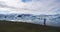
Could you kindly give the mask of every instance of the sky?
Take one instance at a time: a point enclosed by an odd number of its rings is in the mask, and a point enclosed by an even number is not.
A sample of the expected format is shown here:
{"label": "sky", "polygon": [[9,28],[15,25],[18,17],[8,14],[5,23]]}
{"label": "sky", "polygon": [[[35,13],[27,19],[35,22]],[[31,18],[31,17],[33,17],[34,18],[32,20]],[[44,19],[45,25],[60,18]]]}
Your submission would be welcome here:
{"label": "sky", "polygon": [[0,14],[9,14],[13,13],[22,14],[34,14],[36,15],[45,14],[49,15],[52,14],[50,15],[55,14],[60,14],[60,0],[0,0]]}

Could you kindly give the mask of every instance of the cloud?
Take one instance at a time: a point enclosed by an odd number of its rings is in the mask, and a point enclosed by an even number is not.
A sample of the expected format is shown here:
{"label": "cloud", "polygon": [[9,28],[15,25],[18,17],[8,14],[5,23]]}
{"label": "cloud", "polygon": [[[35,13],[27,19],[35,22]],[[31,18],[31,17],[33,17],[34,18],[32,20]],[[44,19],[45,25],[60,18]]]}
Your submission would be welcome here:
{"label": "cloud", "polygon": [[56,0],[43,0],[37,1],[39,0],[34,0],[30,3],[24,3],[27,4],[23,7],[31,9],[30,11],[34,11],[36,15],[37,14],[55,14],[58,13],[54,11],[58,11],[59,13],[58,9],[60,8],[60,3],[56,2]]}
{"label": "cloud", "polygon": [[[22,14],[22,13],[27,14],[37,14],[35,15],[44,14],[60,14],[59,12],[60,10],[60,0],[33,0],[29,1],[31,0],[25,0],[28,2],[24,3],[26,2],[22,2],[22,0],[0,0],[1,1],[5,2],[6,6],[6,7],[10,8],[7,10],[9,10],[11,14],[11,12],[14,13],[17,11],[17,13]],[[3,5],[2,7],[4,7]],[[5,11],[7,11],[6,9]],[[1,6],[1,5],[0,4],[0,6]],[[1,9],[1,8],[0,7],[0,9]],[[12,10],[12,8],[13,8],[13,9]],[[12,12],[13,11],[15,12]]]}

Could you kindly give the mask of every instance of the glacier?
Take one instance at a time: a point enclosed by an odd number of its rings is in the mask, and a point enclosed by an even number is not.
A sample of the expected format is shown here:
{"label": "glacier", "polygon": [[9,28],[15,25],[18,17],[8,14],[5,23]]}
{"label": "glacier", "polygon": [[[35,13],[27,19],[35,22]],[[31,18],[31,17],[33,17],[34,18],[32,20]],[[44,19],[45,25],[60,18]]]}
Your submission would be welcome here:
{"label": "glacier", "polygon": [[[47,24],[45,25],[50,26],[60,27],[60,14],[52,15],[39,15],[27,14],[5,14],[7,15],[3,14],[0,14],[0,20],[12,21],[21,22],[25,22],[29,23],[27,22],[37,24],[43,25]],[[46,19],[46,20],[45,24],[44,23],[44,19]]]}

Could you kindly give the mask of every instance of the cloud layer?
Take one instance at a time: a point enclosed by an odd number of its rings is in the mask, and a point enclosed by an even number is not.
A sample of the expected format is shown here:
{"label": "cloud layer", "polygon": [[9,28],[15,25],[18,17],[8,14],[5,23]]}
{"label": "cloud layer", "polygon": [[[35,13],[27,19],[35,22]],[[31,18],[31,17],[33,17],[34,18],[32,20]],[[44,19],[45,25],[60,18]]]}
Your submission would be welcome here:
{"label": "cloud layer", "polygon": [[59,12],[60,8],[60,2],[56,2],[60,0],[32,0],[32,2],[26,3],[24,4],[27,4],[23,7],[27,8],[31,9],[29,10],[36,13],[37,14],[55,14]]}
{"label": "cloud layer", "polygon": [[[37,14],[35,15],[44,14],[60,14],[59,11],[60,13],[60,0],[30,0],[32,1],[28,0],[23,0],[26,2],[22,2],[22,0],[0,0],[1,1],[0,4],[0,11],[5,12],[3,13],[8,13],[3,11],[8,11],[10,13],[16,13],[23,14],[21,13],[28,14]],[[1,3],[4,5],[2,7]],[[3,10],[4,7],[5,10]],[[4,3],[1,2],[6,2]]]}

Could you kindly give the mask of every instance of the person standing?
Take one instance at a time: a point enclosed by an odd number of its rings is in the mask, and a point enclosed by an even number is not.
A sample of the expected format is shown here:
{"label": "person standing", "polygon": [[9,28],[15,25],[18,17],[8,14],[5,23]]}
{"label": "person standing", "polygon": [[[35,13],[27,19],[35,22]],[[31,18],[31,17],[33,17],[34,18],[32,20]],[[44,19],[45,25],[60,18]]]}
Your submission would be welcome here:
{"label": "person standing", "polygon": [[44,17],[44,26],[46,26],[46,19]]}

